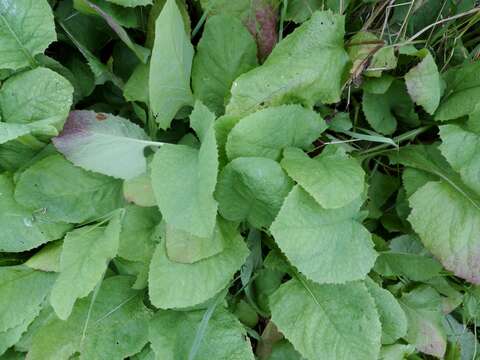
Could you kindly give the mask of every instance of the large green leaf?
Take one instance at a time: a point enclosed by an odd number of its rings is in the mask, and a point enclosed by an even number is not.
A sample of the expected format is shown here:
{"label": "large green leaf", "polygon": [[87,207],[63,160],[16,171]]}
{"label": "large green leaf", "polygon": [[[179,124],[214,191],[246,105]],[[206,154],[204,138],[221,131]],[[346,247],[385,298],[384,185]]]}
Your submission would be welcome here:
{"label": "large green leaf", "polygon": [[422,60],[422,61],[409,71],[405,76],[406,85],[410,96],[415,103],[422,106],[429,114],[433,114],[439,105],[442,92],[442,85],[440,75],[437,66],[433,57],[429,52]]}
{"label": "large green leaf", "polygon": [[316,359],[320,358],[340,360],[372,360],[378,357],[380,346],[381,328],[379,318],[374,301],[368,292],[364,284],[360,282],[353,282],[342,285],[319,285],[306,280],[300,280],[292,279],[280,287],[270,298],[273,322],[285,336],[303,356],[309,359]]}
{"label": "large green leaf", "polygon": [[137,125],[121,117],[92,111],[81,110],[71,112],[62,132],[53,141],[54,145],[65,157],[76,165],[88,170],[123,179],[131,179],[146,172],[147,164],[144,154],[145,148],[152,145],[157,146],[162,144],[150,141],[144,131]]}
{"label": "large green leaf", "polygon": [[480,62],[476,61],[471,63],[463,65],[459,67],[453,68],[446,72],[443,78],[447,85],[444,96],[440,105],[435,114],[435,120],[443,121],[457,118],[471,114],[478,110],[478,100],[480,97]]}
{"label": "large green leaf", "polygon": [[367,277],[365,284],[370,294],[374,300],[379,314],[382,327],[382,344],[393,344],[400,338],[406,336],[408,325],[406,315],[398,302],[395,298],[389,291],[384,289],[379,285],[369,278]]}
{"label": "large green leaf", "polygon": [[377,255],[374,249],[370,234],[356,218],[363,200],[359,199],[344,207],[336,209],[326,209],[320,206],[314,199],[297,185],[287,197],[281,209],[270,230],[280,248],[291,262],[297,268],[310,279],[320,283],[341,283],[364,278],[373,266]]}
{"label": "large green leaf", "polygon": [[0,174],[0,226],[1,230],[0,243],[0,251],[7,252],[20,252],[32,249],[50,241],[59,239],[72,227],[68,224],[62,223],[56,223],[49,220],[42,211],[37,211],[21,205],[14,200],[14,185],[11,177],[6,174]]}
{"label": "large green leaf", "polygon": [[365,173],[357,160],[350,157],[340,148],[330,147],[326,147],[318,157],[312,159],[299,149],[293,148],[286,149],[281,164],[288,174],[291,177],[301,186],[325,209],[343,207],[357,198],[364,192],[364,181]]}
{"label": "large green leaf", "polygon": [[132,278],[124,276],[114,276],[103,281],[95,298],[91,297],[81,300],[76,304],[70,317],[65,322],[54,316],[48,316],[44,323],[39,326],[33,334],[32,343],[27,356],[31,360],[43,360],[48,359],[67,360],[78,351],[80,360],[99,360],[103,359],[116,360],[122,360],[139,352],[148,341],[148,323],[150,316],[149,312],[142,303],[143,292],[131,289],[132,283]]}
{"label": "large green leaf", "polygon": [[447,343],[445,330],[442,325],[441,298],[439,294],[431,288],[426,286],[422,286],[406,294],[400,299],[400,303],[405,312],[409,324],[406,339],[409,343],[413,344],[421,352],[440,358],[445,354]]}
{"label": "large green leaf", "polygon": [[[179,312],[171,311],[158,311],[150,323],[150,339],[155,355],[155,359],[162,360],[187,359],[192,358],[191,351],[196,339],[197,332],[201,325],[204,311]],[[253,360],[254,357],[250,343],[246,338],[246,331],[239,321],[230,313],[222,308],[218,308],[209,319],[206,329],[202,334],[201,342],[196,353],[195,360],[222,360],[226,359],[245,360]]]}
{"label": "large green leaf", "polygon": [[465,128],[452,124],[448,125],[440,126],[440,136],[443,142],[439,147],[442,153],[455,171],[459,172],[464,183],[480,194],[480,132],[472,131],[469,127]]}
{"label": "large green leaf", "polygon": [[66,118],[72,104],[73,88],[69,81],[57,73],[47,68],[36,68],[36,69],[23,72],[10,78],[5,82],[0,90],[0,107],[3,121],[10,123],[18,123],[23,124],[54,117],[58,117],[60,121]]}
{"label": "large green leaf", "polygon": [[214,116],[205,106],[198,102],[191,116],[191,123],[202,143],[199,150],[186,145],[165,144],[156,152],[152,164],[152,182],[158,206],[167,223],[176,228],[200,237],[210,237],[213,233],[217,210],[217,204],[213,196],[217,180],[218,164],[218,154],[214,129]]}
{"label": "large green leaf", "polygon": [[275,218],[285,198],[292,188],[292,182],[286,175],[278,163],[270,159],[257,157],[245,157],[237,158],[228,164],[222,171],[219,178],[219,182],[216,191],[216,198],[219,203],[219,211],[222,216],[228,220],[240,222],[245,220],[257,228],[269,226]]}
{"label": "large green leaf", "polygon": [[307,149],[311,146],[312,142],[316,140],[327,127],[325,122],[320,115],[311,110],[305,109],[298,105],[283,105],[262,110],[248,116],[240,120],[229,134],[226,146],[227,155],[231,159],[239,157],[264,157],[279,160],[283,149],[292,146]]}
{"label": "large green leaf", "polygon": [[218,114],[223,114],[232,83],[241,74],[257,66],[257,49],[255,41],[240,20],[232,16],[218,15],[209,18],[206,22],[202,37],[197,47],[197,53],[194,59],[192,73],[192,85],[196,97]]}
{"label": "large green leaf", "polygon": [[151,58],[149,84],[149,96],[151,109],[160,125],[161,128],[168,128],[172,120],[180,108],[187,105],[193,105],[193,98],[190,87],[190,78],[191,68],[194,51],[187,33],[186,34],[182,16],[176,4],[175,0],[167,0],[167,1],[156,21],[155,30],[156,35]]}
{"label": "large green leaf", "polygon": [[50,43],[56,40],[54,20],[52,12],[47,0],[3,0],[0,4],[0,69],[17,69],[35,64],[34,56],[42,52],[48,47]]}
{"label": "large green leaf", "polygon": [[240,76],[232,85],[232,97],[227,107],[227,113],[234,114],[247,114],[265,106],[281,104],[287,102],[299,102],[311,107],[317,102],[330,103],[340,101],[341,77],[348,60],[348,57],[343,47],[344,25],[344,18],[329,12],[315,12],[310,20],[306,22],[283,40],[276,46],[263,65]]}
{"label": "large green leaf", "polygon": [[480,229],[480,199],[461,181],[460,177],[451,169],[446,161],[441,155],[436,146],[410,146],[397,153],[391,155],[395,162],[428,172],[436,177],[438,181],[429,181],[419,188],[414,194],[409,197],[409,203],[412,210],[409,216],[408,220],[426,248],[439,259],[443,266],[458,276],[475,283],[480,283],[480,263],[476,260],[480,255],[480,246],[479,239],[476,235]]}
{"label": "large green leaf", "polygon": [[154,235],[160,242],[155,251],[150,265],[149,282],[149,293],[152,304],[157,307],[165,309],[190,307],[202,303],[211,298],[223,289],[231,281],[234,274],[244,262],[248,254],[248,250],[236,228],[231,224],[219,220],[218,224],[223,235],[224,245],[224,250],[220,253],[192,264],[180,263],[172,261],[167,256],[163,231],[159,226]]}
{"label": "large green leaf", "polygon": [[480,229],[480,209],[478,200],[473,200],[445,181],[440,182],[429,182],[414,193],[409,199],[410,206],[412,210],[408,218],[414,229],[419,235],[426,248],[439,259],[445,268],[451,271],[456,275],[474,283],[480,284],[480,264],[477,260],[480,256],[480,240],[478,236]]}
{"label": "large green leaf", "polygon": [[80,228],[68,233],[65,238],[61,256],[60,267],[60,273],[54,284],[51,295],[50,302],[56,313],[63,320],[67,319],[71,313],[76,300],[79,298],[86,297],[102,279],[107,268],[109,261],[115,257],[117,253],[119,244],[119,238],[121,227],[121,213],[119,210],[112,218],[106,227],[102,227],[98,225],[93,225]]}
{"label": "large green leaf", "polygon": [[32,209],[42,210],[49,221],[61,221],[78,223],[103,216],[121,206],[122,202],[121,182],[103,175],[93,174],[75,166],[59,155],[51,155],[37,162],[22,173],[19,178],[15,192],[15,198],[19,203]]}

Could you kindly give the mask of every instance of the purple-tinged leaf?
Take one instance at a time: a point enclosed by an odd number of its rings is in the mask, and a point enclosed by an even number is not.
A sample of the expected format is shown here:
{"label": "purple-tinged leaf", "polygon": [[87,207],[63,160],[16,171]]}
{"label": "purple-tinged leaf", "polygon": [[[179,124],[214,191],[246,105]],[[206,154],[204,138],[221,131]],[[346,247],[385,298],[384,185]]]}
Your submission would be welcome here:
{"label": "purple-tinged leaf", "polygon": [[147,167],[144,152],[145,147],[162,145],[162,143],[150,141],[144,131],[137,125],[123,118],[109,114],[97,113],[90,111],[72,111],[60,135],[52,140],[54,145],[65,157],[76,165],[88,170],[123,179],[131,179],[146,172]]}

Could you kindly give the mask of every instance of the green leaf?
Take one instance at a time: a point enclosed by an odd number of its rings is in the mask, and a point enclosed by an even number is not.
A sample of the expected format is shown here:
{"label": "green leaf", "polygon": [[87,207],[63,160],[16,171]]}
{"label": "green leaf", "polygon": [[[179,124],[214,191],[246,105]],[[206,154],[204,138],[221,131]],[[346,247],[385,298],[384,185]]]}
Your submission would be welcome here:
{"label": "green leaf", "polygon": [[378,78],[371,78],[365,79],[365,80],[362,85],[362,89],[363,88],[365,92],[367,92],[371,94],[383,94],[388,90],[395,79],[393,76],[386,74]]}
{"label": "green leaf", "polygon": [[373,300],[362,282],[353,282],[342,285],[319,285],[309,281],[292,279],[280,287],[270,298],[273,322],[285,336],[303,356],[309,359],[316,359],[320,356],[325,359],[348,360],[369,360],[378,358],[380,347],[381,328],[378,314]]}
{"label": "green leaf", "polygon": [[102,279],[107,268],[109,261],[115,257],[118,250],[121,227],[121,215],[118,211],[112,218],[106,227],[102,227],[98,225],[93,225],[80,228],[68,233],[64,241],[60,264],[60,273],[54,284],[51,295],[50,302],[56,313],[61,319],[66,320],[70,315],[76,300],[88,295]]}
{"label": "green leaf", "polygon": [[111,28],[123,42],[138,58],[142,63],[146,63],[150,54],[150,50],[139,45],[133,42],[128,34],[122,26],[117,22],[115,18],[111,16],[108,12],[104,11],[101,7],[93,3],[88,0],[83,0],[93,10],[106,21]]}
{"label": "green leaf", "polygon": [[427,286],[422,286],[406,294],[400,299],[400,303],[405,312],[409,323],[407,335],[405,337],[408,342],[414,345],[420,352],[442,358],[446,350],[446,334],[442,324],[441,301],[440,295],[434,290]]}
{"label": "green leaf", "polygon": [[[171,360],[176,359],[190,359],[189,354],[198,328],[203,316],[203,311],[180,312],[170,311],[158,311],[150,323],[149,331],[151,344],[157,359]],[[225,359],[248,360],[253,360],[254,357],[250,343],[246,338],[246,330],[234,316],[223,308],[218,308],[210,319],[195,358],[197,360],[221,360]]]}
{"label": "green leaf", "polygon": [[51,275],[37,271],[33,271],[23,267],[0,267],[0,288],[2,292],[2,300],[0,303],[0,309],[2,313],[0,317],[0,355],[20,340],[22,335],[39,313],[43,302],[47,296],[55,277]]}
{"label": "green leaf", "polygon": [[281,340],[273,344],[271,354],[268,358],[268,360],[305,360],[295,349],[291,343],[286,340]]}
{"label": "green leaf", "polygon": [[124,90],[124,96],[127,101],[139,101],[143,102],[147,104],[149,103],[149,84],[148,86],[150,68],[148,64],[139,64],[135,69],[125,85]]}
{"label": "green leaf", "polygon": [[133,178],[129,180],[124,181],[123,186],[123,193],[125,198],[128,202],[133,203],[139,206],[144,207],[153,207],[157,205],[154,194],[153,190],[151,176],[151,172],[149,168],[146,173]]}
{"label": "green leaf", "polygon": [[14,185],[11,177],[6,174],[0,174],[0,226],[2,233],[0,237],[0,251],[5,252],[23,252],[37,247],[45,243],[62,238],[65,233],[72,227],[68,224],[51,222],[41,211],[35,211],[16,202],[14,198]]}
{"label": "green leaf", "polygon": [[155,245],[151,239],[156,226],[161,222],[161,216],[156,208],[144,208],[133,205],[128,205],[125,209],[125,214],[123,218],[119,242],[118,256],[131,261],[149,262],[154,249]]}
{"label": "green leaf", "polygon": [[275,218],[285,198],[292,188],[292,182],[286,175],[278,163],[270,159],[265,158],[248,157],[244,158],[237,158],[228,164],[221,172],[216,192],[216,198],[219,203],[219,211],[222,216],[229,220],[239,222],[245,220],[257,228],[268,227]]}
{"label": "green leaf", "polygon": [[28,359],[35,360],[55,359],[62,360],[68,360],[76,352],[80,353],[80,359],[98,360],[105,359],[120,360],[138,353],[146,344],[148,340],[148,323],[150,316],[142,301],[143,292],[131,289],[133,278],[125,276],[115,276],[107,278],[103,281],[95,298],[90,297],[79,301],[75,306],[71,315],[66,321],[61,320],[54,316],[49,316],[33,335],[32,344],[28,352]]}
{"label": "green leaf", "polygon": [[184,231],[176,229],[168,224],[166,224],[166,230],[165,234],[166,248],[167,255],[170,260],[181,263],[194,263],[201,260],[215,255],[219,253],[224,249],[223,244],[224,244],[223,235],[218,225],[216,225],[212,234],[209,238],[204,238],[196,236]]}
{"label": "green leaf", "polygon": [[196,98],[200,100],[217,114],[223,114],[233,81],[240,75],[257,66],[257,47],[254,39],[239,19],[232,16],[222,15],[216,15],[208,19],[205,25],[202,37],[197,47],[197,53],[194,59],[192,73],[192,85]]}
{"label": "green leaf", "polygon": [[382,344],[393,344],[400,338],[406,336],[408,325],[406,315],[398,302],[395,298],[389,291],[384,289],[374,281],[367,277],[365,283],[366,286],[370,294],[374,300],[379,314],[382,327]]}
{"label": "green leaf", "polygon": [[[118,77],[89,50],[86,46],[81,43],[69,29],[62,20],[58,20],[58,23],[63,30],[71,41],[78,49],[83,56],[87,61],[89,68],[94,75],[95,85],[100,85],[110,81],[118,87],[121,88],[123,87],[123,81]],[[71,20],[71,16],[75,16],[73,14],[63,21]],[[78,14],[78,12],[74,12],[74,14]]]}
{"label": "green leaf", "polygon": [[59,122],[64,120],[67,116],[72,104],[73,88],[69,81],[57,73],[47,68],[37,68],[16,75],[10,78],[5,82],[0,90],[0,105],[3,122],[12,123],[25,124],[54,117],[58,117]]}
{"label": "green leaf", "polygon": [[54,136],[58,135],[58,131],[55,125],[63,121],[63,117],[56,116],[48,119],[41,120],[26,124],[8,123],[4,123],[0,122],[0,144],[3,144],[29,134],[37,135]]}
{"label": "green leaf", "polygon": [[71,112],[63,129],[59,136],[53,139],[53,143],[59,152],[76,165],[85,169],[114,177],[128,180],[147,172],[147,163],[144,153],[146,146],[158,146],[163,143],[150,141],[142,128],[126,119],[113,115],[84,110]]}
{"label": "green leaf", "polygon": [[34,255],[27,260],[24,264],[29,267],[33,269],[38,270],[49,272],[60,272],[60,259],[63,245],[63,241],[57,241],[48,244],[39,251]]}
{"label": "green leaf", "polygon": [[315,12],[310,20],[304,23],[277,45],[263,65],[244,74],[234,81],[231,91],[232,97],[227,107],[227,113],[235,115],[248,114],[266,106],[277,105],[288,102],[300,102],[311,108],[316,102],[333,103],[339,101],[341,89],[341,77],[348,60],[348,57],[343,47],[344,25],[344,18],[329,12]]}
{"label": "green leaf", "polygon": [[380,354],[380,360],[403,360],[407,358],[415,352],[415,347],[411,345],[395,344],[382,347]]}
{"label": "green leaf", "polygon": [[442,84],[439,72],[433,56],[429,53],[427,54],[419,64],[414,67],[405,75],[405,79],[408,92],[413,101],[417,104],[422,106],[429,114],[433,114],[439,105],[442,92]]}
{"label": "green leaf", "polygon": [[211,298],[223,289],[231,280],[233,276],[244,262],[248,254],[248,250],[242,238],[233,225],[220,220],[218,224],[224,241],[224,250],[220,253],[192,264],[187,264],[175,262],[169,259],[166,253],[164,231],[158,227],[154,235],[160,242],[156,249],[150,266],[149,281],[149,290],[150,300],[154,306],[164,309],[189,307],[200,304]]}
{"label": "green leaf", "polygon": [[165,129],[169,127],[172,120],[180,109],[184,106],[193,105],[193,98],[190,86],[190,77],[192,62],[194,51],[189,38],[185,30],[183,19],[179,9],[176,4],[175,0],[167,0],[167,1],[156,21],[155,30],[156,35],[151,58],[149,84],[149,96],[151,109],[161,128]]}
{"label": "green leaf", "polygon": [[414,105],[406,90],[405,84],[401,81],[395,80],[385,94],[372,94],[368,92],[364,91],[362,109],[368,122],[374,130],[382,134],[389,135],[396,131],[397,125],[397,116],[403,120],[415,121],[418,120],[418,116],[414,111]]}
{"label": "green leaf", "polygon": [[380,253],[375,264],[374,270],[383,276],[389,277],[394,276],[403,276],[415,281],[425,281],[440,275],[442,268],[441,264],[436,260],[426,256],[393,251],[391,252],[384,252]]}
{"label": "green leaf", "polygon": [[313,111],[305,109],[298,105],[283,105],[262,110],[245,117],[238,122],[230,133],[227,140],[226,149],[228,157],[232,159],[239,157],[264,157],[279,161],[283,149],[292,146],[307,149],[311,147],[312,142],[316,140],[327,127],[325,122],[320,115]]}
{"label": "green leaf", "polygon": [[284,150],[284,157],[281,164],[291,178],[293,179],[304,189],[325,209],[340,208],[350,203],[360,196],[364,190],[364,183],[365,173],[359,163],[354,159],[348,156],[342,149],[334,147],[327,146],[320,155],[312,159],[300,149],[291,148]]}
{"label": "green leaf", "polygon": [[122,203],[121,192],[121,182],[112,178],[88,172],[71,164],[60,155],[51,155],[35,163],[19,176],[15,192],[15,199],[21,204],[30,208],[43,211],[47,219],[54,222],[62,221],[75,223],[79,223],[103,216],[120,207]]}
{"label": "green leaf", "polygon": [[438,109],[435,114],[435,119],[439,121],[454,119],[471,114],[478,111],[478,100],[480,96],[480,62],[476,61],[475,62],[451,69],[444,74],[443,78],[447,85],[444,96]]}
{"label": "green leaf", "polygon": [[452,124],[440,126],[440,135],[442,142],[439,149],[455,171],[459,173],[464,183],[480,194],[480,132],[473,131],[469,128],[463,128],[457,125]]}
{"label": "green leaf", "polygon": [[55,31],[54,19],[50,6],[46,0],[4,0],[0,5],[0,69],[11,69],[15,70],[24,67],[35,64],[34,56],[45,51],[49,44],[57,39]]}
{"label": "green leaf", "polygon": [[309,195],[297,185],[287,197],[281,209],[270,230],[277,244],[294,266],[310,279],[320,283],[343,283],[364,278],[373,266],[377,255],[374,249],[370,233],[356,219],[363,200],[359,199],[344,207],[336,209],[324,209]]}
{"label": "green leaf", "polygon": [[311,17],[314,11],[322,9],[324,5],[324,0],[290,0],[288,3],[288,7],[286,13],[285,20],[292,21],[298,24],[303,22]]}
{"label": "green leaf", "polygon": [[477,238],[474,234],[480,230],[480,199],[463,183],[458,175],[451,169],[446,161],[441,155],[436,146],[422,146],[418,145],[406,147],[391,158],[396,162],[425,171],[436,176],[438,181],[429,181],[408,198],[412,211],[409,216],[408,220],[426,248],[438,259],[446,269],[451,271],[456,275],[474,283],[480,282],[479,269],[480,263],[476,260],[480,249]]}
{"label": "green leaf", "polygon": [[211,237],[214,228],[217,210],[217,204],[213,196],[217,180],[218,166],[218,154],[214,129],[215,116],[198,101],[191,116],[191,123],[202,143],[199,150],[185,145],[164,144],[156,153],[152,163],[152,183],[158,206],[167,223],[175,228],[200,237]]}
{"label": "green leaf", "polygon": [[427,249],[440,260],[444,267],[460,277],[474,283],[480,284],[480,264],[477,259],[480,255],[480,244],[477,235],[480,230],[480,209],[476,202],[470,201],[454,187],[445,181],[439,182],[429,182],[414,193],[409,199],[410,206],[412,210],[408,218],[409,221]]}
{"label": "green leaf", "polygon": [[2,295],[0,299],[0,332],[4,332],[9,329],[25,324],[28,326],[39,313],[42,305],[48,294],[55,279],[55,275],[21,266],[15,266],[11,267],[0,267],[0,288]]}

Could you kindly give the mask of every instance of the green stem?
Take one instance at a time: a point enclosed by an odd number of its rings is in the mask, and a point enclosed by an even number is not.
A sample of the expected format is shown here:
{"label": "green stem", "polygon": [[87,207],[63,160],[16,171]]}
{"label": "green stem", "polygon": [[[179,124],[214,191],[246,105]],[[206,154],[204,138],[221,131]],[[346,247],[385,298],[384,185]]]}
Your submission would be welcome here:
{"label": "green stem", "polygon": [[[430,129],[433,125],[428,125],[409,131],[391,139],[397,144],[401,143],[401,142],[415,139],[419,135],[425,132]],[[362,160],[376,156],[392,149],[388,149],[391,145],[385,143],[366,150],[360,152],[358,157]]]}

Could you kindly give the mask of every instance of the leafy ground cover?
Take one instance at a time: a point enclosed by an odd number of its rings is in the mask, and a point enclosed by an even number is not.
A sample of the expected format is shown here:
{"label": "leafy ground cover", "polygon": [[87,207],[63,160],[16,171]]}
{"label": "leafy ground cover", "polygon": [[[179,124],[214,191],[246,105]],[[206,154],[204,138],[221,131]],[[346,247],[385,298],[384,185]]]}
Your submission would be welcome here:
{"label": "leafy ground cover", "polygon": [[80,359],[277,360],[314,359],[351,360],[480,359],[477,331],[480,306],[480,5],[475,0],[1,0],[0,5],[0,359],[57,360]]}

